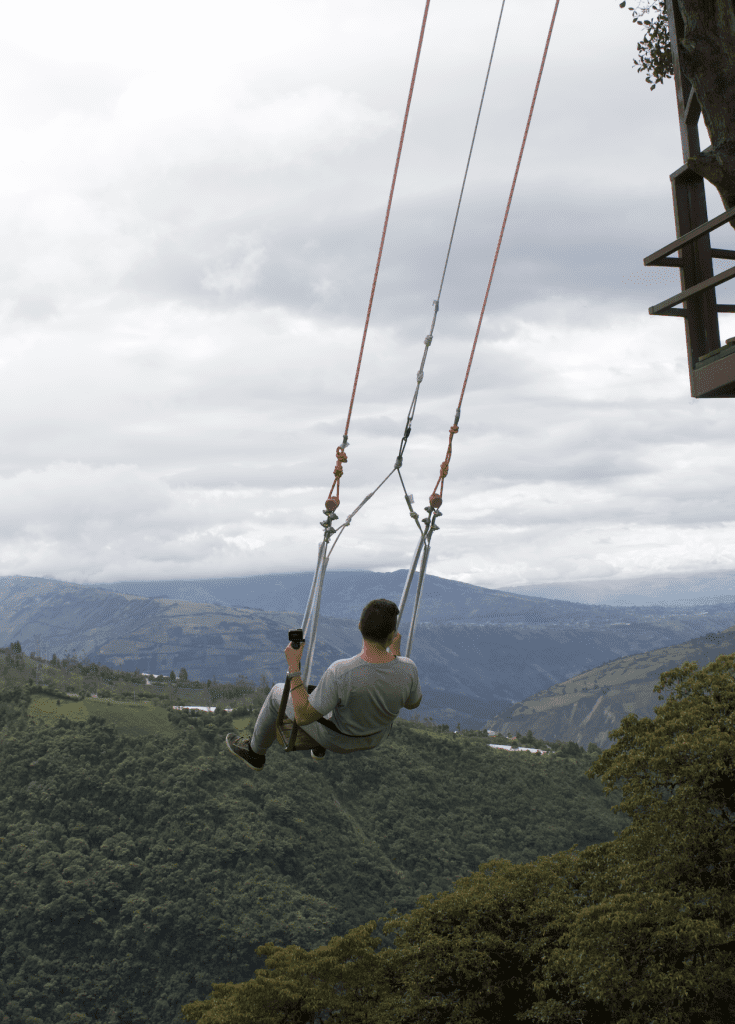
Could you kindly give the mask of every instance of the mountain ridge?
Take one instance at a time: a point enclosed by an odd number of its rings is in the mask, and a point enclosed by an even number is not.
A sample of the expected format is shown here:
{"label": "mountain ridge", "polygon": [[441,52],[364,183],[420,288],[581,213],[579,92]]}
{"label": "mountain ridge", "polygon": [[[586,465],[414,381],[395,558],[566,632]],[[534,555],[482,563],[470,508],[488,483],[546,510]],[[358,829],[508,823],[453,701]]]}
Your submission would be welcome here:
{"label": "mountain ridge", "polygon": [[[416,662],[424,696],[420,714],[449,725],[476,728],[501,720],[512,722],[537,694],[622,658],[646,654],[731,628],[733,621],[732,605],[682,610],[601,607],[512,595],[427,575],[411,658]],[[163,581],[145,584],[149,592],[162,589],[204,598],[211,603],[184,601],[180,596],[156,597],[120,593],[109,588],[22,576],[0,578],[0,645],[16,640],[45,657],[65,650],[113,668],[167,675],[185,666],[190,677],[230,684],[242,673],[254,681],[281,682],[286,670],[284,654],[288,630],[300,625],[303,611],[284,610],[294,595],[305,604],[312,575],[304,573],[212,581]],[[406,573],[333,572],[325,589],[311,681],[316,683],[331,662],[354,655],[362,645],[356,622],[366,601],[380,595],[399,601]],[[259,595],[282,609],[242,608],[225,602]],[[591,740],[604,749],[598,718]],[[631,702],[617,692],[613,695],[621,706]],[[575,711],[569,726],[578,729]],[[565,728],[557,715],[554,728]],[[411,621],[409,604],[404,622]]]}
{"label": "mountain ridge", "polygon": [[589,743],[597,743],[602,750],[612,745],[606,733],[618,726],[625,715],[635,713],[639,717],[655,718],[655,709],[668,697],[670,690],[666,689],[660,694],[653,693],[662,673],[686,663],[694,661],[700,668],[715,660],[718,656],[735,654],[735,625],[726,630],[667,647],[614,660],[534,694],[494,717],[487,724],[491,730],[505,734],[519,734],[531,729],[538,737],[552,736],[556,739],[561,728],[564,732],[564,739],[578,743],[586,748]]}

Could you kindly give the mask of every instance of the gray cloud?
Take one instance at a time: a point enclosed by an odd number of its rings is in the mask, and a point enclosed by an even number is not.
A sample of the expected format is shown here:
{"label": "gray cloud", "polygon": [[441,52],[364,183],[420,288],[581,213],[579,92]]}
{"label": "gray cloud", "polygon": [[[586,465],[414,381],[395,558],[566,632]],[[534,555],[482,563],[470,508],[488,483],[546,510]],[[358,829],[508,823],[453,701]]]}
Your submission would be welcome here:
{"label": "gray cloud", "polygon": [[[0,225],[13,244],[0,255],[0,308],[4,323],[0,534],[0,574],[51,575],[76,581],[240,575],[313,569],[323,507],[343,433],[423,4],[278,1],[253,13],[227,0],[202,8],[147,7],[137,1],[90,12],[78,5],[15,12],[2,72],[0,115],[8,143],[0,194]],[[735,567],[730,446],[735,403],[690,400],[681,321],[647,316],[648,306],[679,289],[675,271],[643,268],[643,257],[674,237],[669,175],[681,162],[673,83],[651,93],[631,68],[638,33],[614,3],[590,13],[582,0],[561,6],[455,441],[430,571],[476,584],[499,586],[562,579],[612,578]],[[388,473],[395,459],[431,318],[499,4],[461,0],[431,12],[350,429],[339,524]],[[546,0],[528,0],[521,11],[508,5],[404,467],[404,480],[422,511],[437,479],[474,335],[552,7]],[[395,474],[345,529],[333,556],[333,567],[387,571],[407,566],[418,536]],[[733,246],[728,227],[712,237],[714,245]],[[711,216],[722,206],[708,189]]]}

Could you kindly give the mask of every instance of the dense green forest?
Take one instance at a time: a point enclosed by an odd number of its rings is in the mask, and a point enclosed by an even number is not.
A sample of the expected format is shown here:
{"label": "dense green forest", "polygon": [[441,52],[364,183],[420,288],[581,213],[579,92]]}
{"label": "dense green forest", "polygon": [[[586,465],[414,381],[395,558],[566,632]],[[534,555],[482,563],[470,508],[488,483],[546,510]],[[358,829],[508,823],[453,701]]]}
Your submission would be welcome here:
{"label": "dense green forest", "polygon": [[[735,1002],[733,897],[735,786],[735,656],[723,656],[700,672],[693,664],[663,675],[661,686],[677,684],[655,721],[627,716],[606,752],[527,736],[491,740],[548,748],[546,755],[493,751],[485,733],[453,733],[426,720],[396,721],[391,736],[377,750],[313,762],[307,753],[286,754],[274,744],[262,773],[253,773],[226,753],[222,738],[230,729],[247,733],[265,691],[243,678],[239,695],[226,686],[215,713],[174,710],[176,680],[158,680],[160,693],[138,676],[54,657],[49,663],[24,654],[15,642],[0,660],[0,935],[0,1021],[4,1024],[177,1024],[272,1024],[338,1019],[347,1022],[612,1021],[723,1024]],[[178,680],[212,700],[216,686]]]}

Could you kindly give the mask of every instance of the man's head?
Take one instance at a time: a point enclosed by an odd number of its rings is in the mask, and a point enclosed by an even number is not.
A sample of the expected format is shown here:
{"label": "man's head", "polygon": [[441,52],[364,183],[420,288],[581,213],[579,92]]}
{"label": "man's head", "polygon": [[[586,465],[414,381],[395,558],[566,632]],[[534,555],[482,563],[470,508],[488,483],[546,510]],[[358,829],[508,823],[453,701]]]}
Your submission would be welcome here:
{"label": "man's head", "polygon": [[389,644],[396,629],[399,610],[395,602],[385,599],[377,599],[369,602],[362,611],[359,625],[359,629],[365,641],[385,649]]}

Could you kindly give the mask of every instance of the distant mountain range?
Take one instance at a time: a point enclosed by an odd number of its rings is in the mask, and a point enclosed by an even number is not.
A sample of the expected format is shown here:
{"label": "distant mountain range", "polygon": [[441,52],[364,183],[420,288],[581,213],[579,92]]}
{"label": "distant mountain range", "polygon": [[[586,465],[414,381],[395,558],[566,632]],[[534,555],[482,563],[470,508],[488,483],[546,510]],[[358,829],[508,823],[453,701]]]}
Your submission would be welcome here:
{"label": "distant mountain range", "polygon": [[[523,727],[548,740],[568,738],[567,727],[605,747],[610,743],[601,736],[617,724],[619,710],[630,703],[624,687],[641,684],[651,689],[649,661],[640,679],[628,676],[588,713],[590,722],[579,725],[581,710],[593,692],[592,675],[613,662],[727,631],[720,648],[703,639],[696,651],[708,660],[729,648],[735,605],[727,601],[683,608],[596,606],[493,590],[427,575],[411,657],[418,666],[424,698],[419,715],[466,728],[524,718]],[[114,667],[166,674],[185,666],[190,678],[232,683],[240,673],[258,683],[263,674],[271,683],[283,679],[288,630],[300,625],[312,578],[311,572],[232,579],[126,582],[89,586],[33,577],[0,577],[0,645],[20,639],[24,651],[48,657],[68,653]],[[316,683],[331,661],[358,653],[362,644],[357,625],[361,610],[370,599],[384,596],[399,603],[406,572],[334,571],[326,577],[311,683]],[[587,674],[585,697],[567,701],[574,691],[557,688]],[[544,731],[526,717],[525,707],[546,714]],[[409,602],[399,629],[406,636],[412,610]],[[550,717],[545,701],[568,711]]]}
{"label": "distant mountain range", "polygon": [[[664,609],[671,605],[735,605],[735,571],[663,576],[654,575],[623,580],[598,580],[541,584],[534,586],[491,589],[430,575],[426,575],[420,610],[421,621],[515,621],[529,623],[535,621],[587,619],[591,616],[603,620],[620,618],[619,609],[645,606]],[[312,578],[311,573],[265,575],[240,578],[151,581],[125,581],[94,585],[112,591],[151,598],[166,597],[192,602],[275,611],[294,611],[300,616],[307,601]],[[359,571],[334,571],[326,575],[321,607],[326,615],[358,618],[365,603],[376,596],[387,596],[399,603],[407,571],[400,570],[390,573]],[[411,603],[416,583],[415,578],[404,620],[404,633],[410,618]],[[596,612],[593,608],[575,609],[570,605],[607,605]]]}

